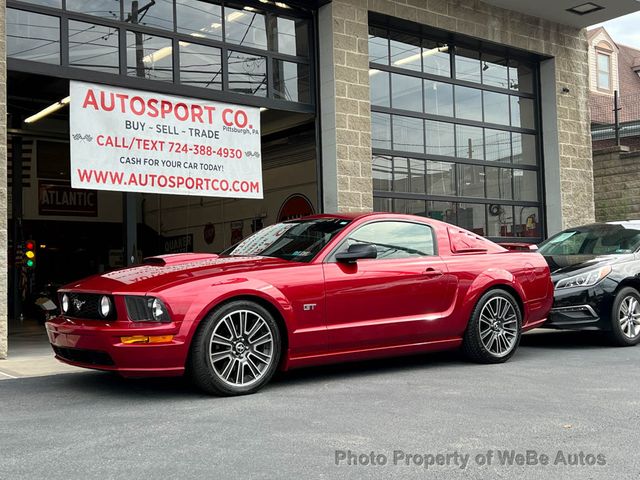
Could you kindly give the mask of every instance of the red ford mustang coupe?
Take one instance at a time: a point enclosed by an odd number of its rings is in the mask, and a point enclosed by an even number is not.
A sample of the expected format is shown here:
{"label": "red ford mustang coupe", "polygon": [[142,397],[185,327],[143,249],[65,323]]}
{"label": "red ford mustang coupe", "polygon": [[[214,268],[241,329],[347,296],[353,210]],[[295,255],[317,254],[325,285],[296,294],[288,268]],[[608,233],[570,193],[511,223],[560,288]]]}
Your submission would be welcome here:
{"label": "red ford mustang coupe", "polygon": [[545,322],[554,298],[548,265],[539,253],[509,250],[456,226],[418,216],[379,214],[318,215],[267,227],[220,254],[177,254],[149,258],[141,265],[96,275],[64,287],[59,291],[62,314],[45,324],[57,358],[72,365],[118,372],[124,376],[165,376],[189,374],[198,386],[211,393],[225,395],[251,394],[266,384],[277,369],[415,353],[461,347],[471,360],[487,363],[504,362],[515,353],[521,333]]}

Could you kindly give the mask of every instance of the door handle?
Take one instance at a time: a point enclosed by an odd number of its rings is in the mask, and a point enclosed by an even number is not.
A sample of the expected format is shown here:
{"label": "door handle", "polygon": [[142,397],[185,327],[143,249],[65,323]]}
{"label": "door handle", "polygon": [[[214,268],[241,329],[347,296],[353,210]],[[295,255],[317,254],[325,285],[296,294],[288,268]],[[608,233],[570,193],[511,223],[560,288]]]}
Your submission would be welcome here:
{"label": "door handle", "polygon": [[443,275],[443,272],[440,270],[432,267],[428,267],[423,273],[424,276],[431,277],[435,277]]}

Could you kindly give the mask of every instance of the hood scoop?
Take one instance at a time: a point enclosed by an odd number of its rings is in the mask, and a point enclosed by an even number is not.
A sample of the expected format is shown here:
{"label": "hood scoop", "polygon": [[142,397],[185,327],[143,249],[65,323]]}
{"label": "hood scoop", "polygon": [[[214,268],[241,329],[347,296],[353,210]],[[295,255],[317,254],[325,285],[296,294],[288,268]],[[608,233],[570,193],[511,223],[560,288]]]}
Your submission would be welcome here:
{"label": "hood scoop", "polygon": [[215,259],[220,256],[216,254],[204,253],[179,253],[177,254],[171,254],[148,257],[144,258],[143,265],[164,266],[174,265],[198,261]]}

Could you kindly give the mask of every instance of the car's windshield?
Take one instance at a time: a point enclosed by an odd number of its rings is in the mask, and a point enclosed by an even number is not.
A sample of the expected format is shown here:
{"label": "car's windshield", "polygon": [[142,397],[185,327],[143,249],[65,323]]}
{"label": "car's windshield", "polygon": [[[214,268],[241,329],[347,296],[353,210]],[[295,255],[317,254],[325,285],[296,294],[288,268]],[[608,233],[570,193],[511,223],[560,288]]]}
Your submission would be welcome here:
{"label": "car's windshield", "polygon": [[350,220],[331,218],[323,218],[310,220],[281,223],[266,227],[248,238],[222,252],[223,255],[240,256],[253,256],[253,255],[274,257],[301,262],[310,262],[320,250],[338,233],[348,224]]}
{"label": "car's windshield", "polygon": [[539,252],[544,255],[605,255],[634,253],[640,246],[640,231],[617,224],[601,224],[591,226],[565,230],[542,243],[539,248]]}

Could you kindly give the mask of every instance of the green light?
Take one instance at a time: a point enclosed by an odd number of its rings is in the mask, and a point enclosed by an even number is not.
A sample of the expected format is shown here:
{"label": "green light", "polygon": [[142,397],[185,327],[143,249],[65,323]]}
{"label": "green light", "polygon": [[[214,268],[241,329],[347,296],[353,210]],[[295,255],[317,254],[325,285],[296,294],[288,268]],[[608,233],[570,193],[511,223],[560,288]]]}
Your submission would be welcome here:
{"label": "green light", "polygon": [[29,267],[33,267],[34,265],[34,264],[33,260],[29,260],[31,259],[27,260],[26,265]]}

